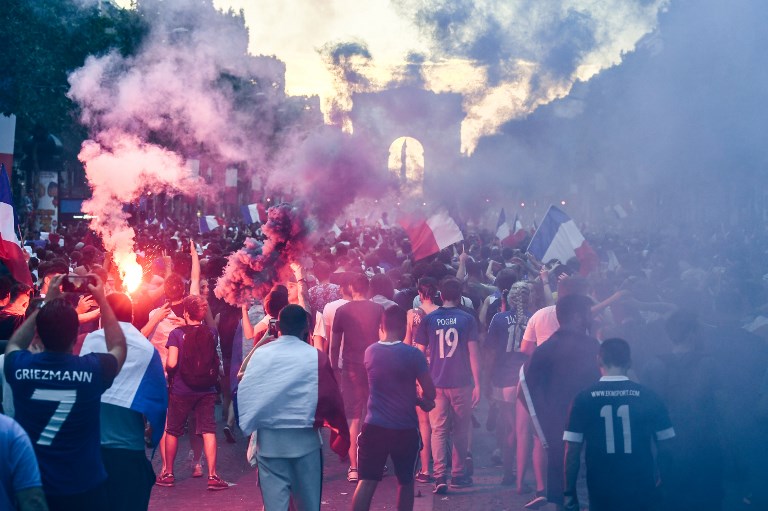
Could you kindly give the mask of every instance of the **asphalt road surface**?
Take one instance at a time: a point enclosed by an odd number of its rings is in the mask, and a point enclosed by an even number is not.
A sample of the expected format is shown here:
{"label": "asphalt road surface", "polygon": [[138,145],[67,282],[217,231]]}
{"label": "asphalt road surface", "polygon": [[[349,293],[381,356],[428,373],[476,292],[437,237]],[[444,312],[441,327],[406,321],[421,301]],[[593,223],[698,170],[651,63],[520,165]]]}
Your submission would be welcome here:
{"label": "asphalt road surface", "polygon": [[[260,493],[256,483],[256,472],[248,466],[245,455],[247,440],[238,435],[236,444],[227,444],[220,429],[218,452],[218,474],[233,485],[227,490],[212,492],[206,490],[206,477],[191,478],[192,470],[187,458],[188,442],[186,437],[181,438],[175,470],[177,484],[171,488],[155,486],[152,493],[150,511],[192,511],[211,510],[224,511],[257,510],[263,509]],[[495,442],[491,434],[484,429],[487,403],[483,402],[476,414],[483,427],[474,430],[473,449],[475,464],[474,486],[468,489],[450,490],[447,495],[432,495],[432,485],[417,484],[415,504],[415,511],[453,511],[478,510],[489,511],[520,510],[533,495],[517,495],[512,487],[501,486],[501,467],[492,467],[491,456]],[[337,456],[325,447],[324,452],[324,484],[321,511],[350,511],[355,485],[346,480],[347,463],[340,462]],[[396,509],[396,478],[391,474],[385,476],[375,495],[371,509],[379,511]],[[156,472],[160,470],[159,451],[153,461]]]}

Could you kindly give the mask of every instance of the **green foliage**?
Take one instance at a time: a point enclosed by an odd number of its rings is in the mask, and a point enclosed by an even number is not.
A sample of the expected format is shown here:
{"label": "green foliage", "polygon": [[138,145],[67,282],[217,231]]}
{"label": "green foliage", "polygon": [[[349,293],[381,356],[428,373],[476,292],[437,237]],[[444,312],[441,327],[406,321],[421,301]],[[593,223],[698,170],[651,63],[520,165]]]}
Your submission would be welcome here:
{"label": "green foliage", "polygon": [[133,54],[148,29],[136,10],[122,10],[105,1],[100,6],[98,1],[50,0],[4,0],[0,16],[2,35],[0,45],[0,113],[17,115],[17,148],[29,136],[34,125],[40,123],[64,142],[65,148],[76,151],[86,135],[84,128],[77,122],[77,107],[66,96],[69,86],[66,78],[70,72],[83,65],[87,55],[100,55],[115,49],[126,55]]}

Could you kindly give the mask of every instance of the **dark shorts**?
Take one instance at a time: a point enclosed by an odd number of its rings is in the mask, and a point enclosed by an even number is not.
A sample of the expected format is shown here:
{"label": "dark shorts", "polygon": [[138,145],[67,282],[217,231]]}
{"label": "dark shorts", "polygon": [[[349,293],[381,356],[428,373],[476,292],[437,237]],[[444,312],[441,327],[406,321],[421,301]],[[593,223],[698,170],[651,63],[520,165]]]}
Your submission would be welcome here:
{"label": "dark shorts", "polygon": [[172,392],[169,398],[169,402],[166,427],[166,432],[174,436],[179,437],[184,434],[184,428],[188,415],[194,411],[195,423],[195,434],[216,433],[215,410],[216,394],[212,393],[197,395],[177,395]]}
{"label": "dark shorts", "polygon": [[123,511],[146,510],[149,505],[151,491],[155,483],[155,472],[144,451],[138,451],[123,449],[106,448],[102,447],[102,457],[108,476],[106,491],[110,499],[110,511]]}
{"label": "dark shorts", "polygon": [[418,428],[403,430],[385,428],[371,424],[363,423],[358,440],[358,463],[359,479],[364,480],[370,480],[381,481],[388,455],[392,458],[395,474],[400,485],[405,485],[413,482],[420,450],[422,446]]}
{"label": "dark shorts", "polygon": [[348,420],[363,419],[366,412],[369,393],[369,388],[367,374],[364,365],[354,365],[351,364],[343,366],[341,388],[343,398],[346,416]]}
{"label": "dark shorts", "polygon": [[84,511],[102,511],[105,509],[110,509],[108,496],[106,492],[106,483],[102,483],[93,489],[82,493],[64,496],[46,495],[46,499],[49,511],[69,511],[73,510]]}

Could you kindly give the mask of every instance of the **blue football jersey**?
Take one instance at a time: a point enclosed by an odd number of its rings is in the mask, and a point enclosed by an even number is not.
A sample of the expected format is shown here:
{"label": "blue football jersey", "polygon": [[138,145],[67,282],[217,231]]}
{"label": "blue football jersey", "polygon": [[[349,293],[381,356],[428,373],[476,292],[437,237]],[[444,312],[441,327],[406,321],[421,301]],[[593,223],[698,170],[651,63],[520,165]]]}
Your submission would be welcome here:
{"label": "blue football jersey", "polygon": [[13,392],[16,419],[30,437],[39,462],[44,491],[51,495],[70,495],[85,492],[94,488],[106,480],[106,473],[101,459],[100,444],[100,397],[111,385],[117,373],[117,361],[113,355],[93,353],[80,357],[65,353],[46,352],[35,354],[22,350],[7,354],[4,369],[6,379]]}
{"label": "blue football jersey", "polygon": [[430,373],[437,388],[458,388],[472,386],[473,381],[469,356],[468,342],[476,342],[478,338],[477,323],[471,315],[458,308],[452,307],[448,308],[440,307],[422,319],[415,337],[415,343],[426,346],[430,367]]}

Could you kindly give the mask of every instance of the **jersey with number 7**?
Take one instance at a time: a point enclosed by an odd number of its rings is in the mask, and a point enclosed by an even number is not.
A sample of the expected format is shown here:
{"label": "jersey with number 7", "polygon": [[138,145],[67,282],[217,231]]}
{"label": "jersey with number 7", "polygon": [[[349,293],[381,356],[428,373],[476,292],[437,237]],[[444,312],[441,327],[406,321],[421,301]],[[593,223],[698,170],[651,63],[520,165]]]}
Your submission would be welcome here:
{"label": "jersey with number 7", "polygon": [[117,373],[117,361],[113,355],[93,353],[80,357],[67,353],[46,352],[35,354],[22,350],[7,354],[4,367],[5,377],[13,392],[15,419],[24,429],[30,437],[38,460],[45,493],[51,495],[73,495],[91,490],[106,480],[106,473],[101,459],[99,414],[101,396],[111,385]]}
{"label": "jersey with number 7", "polygon": [[476,321],[470,314],[456,307],[440,307],[422,319],[415,337],[415,342],[426,347],[428,358],[430,362],[430,374],[437,388],[459,388],[473,386],[473,380],[470,362],[468,343],[477,341],[478,336]]}
{"label": "jersey with number 7", "polygon": [[571,442],[586,443],[587,484],[591,501],[619,503],[628,506],[627,499],[636,502],[647,499],[652,495],[655,484],[655,467],[652,448],[653,442],[674,438],[674,432],[666,409],[661,400],[653,391],[622,376],[604,376],[598,383],[578,394],[573,403],[563,440]]}

